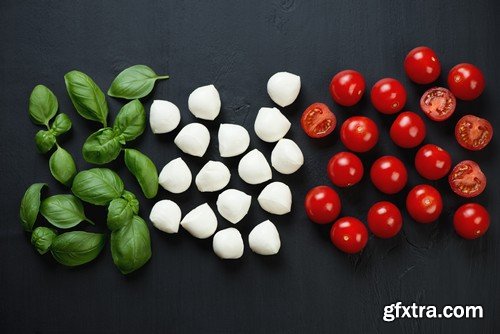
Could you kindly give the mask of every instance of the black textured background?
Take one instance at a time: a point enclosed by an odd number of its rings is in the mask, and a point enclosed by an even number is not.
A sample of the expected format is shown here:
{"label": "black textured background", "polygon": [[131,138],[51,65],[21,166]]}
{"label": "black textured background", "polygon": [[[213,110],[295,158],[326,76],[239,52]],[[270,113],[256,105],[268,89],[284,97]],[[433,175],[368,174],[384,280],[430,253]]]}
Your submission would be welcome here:
{"label": "black textured background", "polygon": [[[402,332],[406,333],[457,332],[491,333],[500,331],[499,225],[499,134],[484,152],[468,152],[460,148],[453,138],[454,123],[467,112],[487,117],[496,129],[500,129],[500,103],[498,27],[499,2],[495,1],[76,1],[0,1],[1,198],[0,241],[0,332],[116,332],[209,333]],[[125,67],[139,63],[148,64],[158,72],[171,74],[171,80],[158,83],[152,95],[143,100],[148,111],[153,99],[170,99],[182,109],[182,126],[195,120],[187,109],[187,95],[198,86],[213,83],[220,91],[223,107],[217,122],[208,122],[213,142],[206,157],[218,160],[216,134],[219,121],[239,123],[252,130],[255,116],[260,106],[273,106],[265,90],[268,77],[281,69],[301,75],[302,89],[298,100],[284,111],[293,123],[289,136],[298,142],[305,155],[306,164],[297,174],[287,177],[274,172],[274,179],[284,181],[294,189],[293,213],[282,218],[272,217],[261,210],[254,197],[250,214],[237,226],[245,237],[254,225],[270,217],[281,233],[282,249],[276,257],[264,257],[252,254],[247,245],[242,260],[221,262],[212,252],[210,240],[196,240],[182,229],[178,235],[167,235],[151,227],[153,256],[150,262],[139,271],[124,278],[113,265],[108,246],[95,262],[74,270],[61,267],[49,256],[38,256],[19,224],[18,204],[26,188],[34,182],[47,182],[51,185],[45,195],[68,191],[53,180],[48,169],[48,155],[37,154],[33,139],[38,128],[28,119],[27,102],[31,90],[38,82],[49,86],[59,98],[60,111],[69,114],[74,125],[70,133],[62,137],[61,144],[73,153],[80,170],[89,167],[79,153],[84,140],[99,124],[84,120],[75,112],[65,91],[63,75],[74,68],[86,72],[106,91],[114,76]],[[464,201],[451,193],[446,181],[433,182],[442,192],[445,208],[440,221],[428,226],[417,225],[405,214],[403,232],[391,241],[371,238],[362,255],[346,256],[330,245],[327,226],[316,226],[306,219],[302,203],[307,188],[328,182],[324,166],[333,153],[343,149],[336,130],[327,140],[314,141],[305,137],[298,123],[302,110],[313,101],[329,103],[340,121],[355,113],[373,117],[383,130],[376,150],[362,155],[366,170],[376,157],[389,153],[401,157],[410,167],[416,150],[402,150],[392,144],[386,131],[394,117],[378,114],[365,96],[359,106],[347,110],[333,104],[327,89],[332,74],[349,67],[364,73],[368,87],[385,75],[401,79],[410,94],[407,109],[418,111],[418,97],[427,87],[412,85],[404,74],[402,62],[407,52],[417,45],[428,45],[436,50],[444,67],[439,84],[444,84],[447,71],[458,62],[469,61],[483,69],[488,84],[485,92],[476,102],[459,103],[456,114],[443,125],[426,120],[429,134],[425,141],[440,144],[452,153],[454,163],[466,158],[478,161],[489,179],[486,191],[477,200],[488,208],[493,219],[490,231],[479,241],[464,241],[453,232],[452,213]],[[485,310],[485,319],[457,320],[427,320],[401,319],[388,324],[382,321],[383,306],[396,302],[427,304],[481,304]],[[402,206],[409,187],[424,182],[411,167],[409,186],[398,196],[381,196],[365,176],[361,184],[341,191],[343,214],[365,218],[368,207],[377,200],[390,199]],[[149,130],[131,145],[150,155],[159,168],[181,153],[172,143],[175,133],[155,137]],[[174,198],[185,212],[206,200],[214,207],[216,195],[199,194],[193,185],[187,193],[173,197],[162,190],[157,199]],[[244,186],[236,174],[237,158],[225,160],[233,169],[231,185],[257,195],[262,186]],[[140,189],[119,159],[112,165],[124,179],[127,187],[140,196]],[[87,208],[87,213],[100,226],[84,229],[105,231],[105,210]],[[273,146],[262,142],[252,133],[251,145],[269,155]],[[205,160],[185,156],[195,174]],[[141,197],[141,213],[146,219],[153,204]],[[108,98],[113,118],[124,101]],[[220,218],[219,228],[231,225]]]}

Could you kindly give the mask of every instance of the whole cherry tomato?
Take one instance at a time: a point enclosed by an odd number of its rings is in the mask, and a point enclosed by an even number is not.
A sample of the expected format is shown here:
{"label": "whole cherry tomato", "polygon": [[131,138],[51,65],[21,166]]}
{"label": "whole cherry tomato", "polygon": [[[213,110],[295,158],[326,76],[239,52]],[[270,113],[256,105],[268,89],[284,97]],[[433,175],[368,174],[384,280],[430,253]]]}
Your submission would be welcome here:
{"label": "whole cherry tomato", "polygon": [[469,203],[465,204],[458,208],[454,215],[453,221],[456,232],[462,237],[466,239],[475,239],[485,234],[489,227],[490,223],[490,217],[488,212],[482,205],[475,203]]}
{"label": "whole cherry tomato", "polygon": [[426,134],[426,127],[424,122],[420,116],[415,113],[407,111],[398,115],[398,116],[394,121],[390,129],[390,136],[394,143],[399,146],[405,148],[412,148],[417,146],[421,144],[425,138]]}
{"label": "whole cherry tomato", "polygon": [[331,95],[335,102],[343,106],[352,106],[358,103],[362,97],[364,93],[365,89],[365,81],[363,77],[359,72],[352,70],[343,70],[335,75],[332,79],[330,85],[330,91]]}
{"label": "whole cherry tomato", "polygon": [[486,187],[487,181],[486,177],[480,168],[478,164],[470,160],[465,160],[456,165],[451,172],[448,179],[451,189],[460,196],[468,198],[480,195]]}
{"label": "whole cherry tomato", "polygon": [[409,192],[406,201],[407,210],[411,217],[417,222],[425,224],[433,222],[438,219],[442,211],[443,206],[442,202],[442,198],[438,190],[429,185],[423,184],[415,187]]}
{"label": "whole cherry tomato", "polygon": [[386,201],[382,201],[374,204],[369,210],[367,219],[369,228],[374,235],[381,238],[389,238],[393,237],[398,234],[401,229],[402,225],[402,216],[400,211],[397,206],[390,202]]}
{"label": "whole cherry tomato", "polygon": [[364,224],[356,218],[352,217],[344,217],[337,220],[332,226],[330,233],[330,237],[332,242],[337,248],[346,253],[352,254],[357,253],[364,249],[368,240],[368,232]]}
{"label": "whole cherry tomato", "polygon": [[464,100],[473,100],[479,97],[485,89],[485,82],[484,77],[480,69],[471,64],[466,63],[462,63],[453,67],[448,74],[448,85],[452,93],[458,98]]}
{"label": "whole cherry tomato", "polygon": [[301,119],[301,126],[304,131],[309,137],[314,138],[321,138],[326,136],[334,130],[336,126],[336,117],[333,113],[328,106],[322,103],[312,103],[303,113]]}
{"label": "whole cherry tomato", "polygon": [[370,175],[372,182],[379,191],[388,194],[393,194],[397,193],[403,189],[407,182],[407,171],[403,163],[397,158],[393,156],[383,156],[375,161],[372,166],[370,171]]}
{"label": "whole cherry tomato", "polygon": [[405,58],[404,65],[405,70],[409,78],[416,83],[421,84],[428,84],[434,82],[439,76],[441,72],[441,64],[435,52],[427,46],[421,46],[411,50]]}
{"label": "whole cherry tomato", "polygon": [[368,151],[374,147],[378,141],[379,135],[377,125],[369,118],[362,116],[354,116],[347,119],[342,125],[340,132],[340,137],[343,144],[349,149],[355,152],[364,152]]}
{"label": "whole cherry tomato", "polygon": [[359,182],[362,178],[364,171],[363,165],[360,159],[354,154],[350,152],[339,152],[332,157],[329,162],[327,168],[328,175],[333,184],[340,187],[346,187],[351,186]]}
{"label": "whole cherry tomato", "polygon": [[305,201],[305,206],[306,212],[310,220],[319,224],[326,224],[334,221],[340,213],[341,209],[341,201],[336,191],[328,186],[318,186],[313,188],[306,194]]}
{"label": "whole cherry tomato", "polygon": [[493,128],[490,122],[485,119],[481,118],[471,115],[466,115],[461,118],[457,123],[455,130],[455,137],[459,144],[463,147],[467,149],[475,151],[480,150],[487,146],[491,140],[493,135]]}
{"label": "whole cherry tomato", "polygon": [[455,97],[448,89],[441,87],[435,87],[426,91],[422,96],[420,100],[420,106],[422,110],[431,120],[438,121],[443,121],[447,119],[454,113],[456,106],[456,101]]}
{"label": "whole cherry tomato", "polygon": [[382,113],[387,114],[393,114],[398,112],[403,109],[407,99],[406,91],[404,87],[398,80],[391,78],[384,78],[375,83],[371,91],[371,100],[373,105],[376,109]]}
{"label": "whole cherry tomato", "polygon": [[416,154],[415,159],[415,166],[418,173],[423,177],[430,180],[437,180],[447,175],[451,167],[452,160],[450,154],[439,146],[431,144],[427,144],[420,148]]}

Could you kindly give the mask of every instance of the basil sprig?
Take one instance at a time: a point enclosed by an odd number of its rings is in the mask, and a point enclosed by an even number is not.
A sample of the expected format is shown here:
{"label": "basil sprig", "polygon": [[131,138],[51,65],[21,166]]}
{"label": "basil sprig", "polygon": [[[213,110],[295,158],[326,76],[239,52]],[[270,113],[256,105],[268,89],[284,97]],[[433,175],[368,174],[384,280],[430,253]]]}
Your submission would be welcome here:
{"label": "basil sprig", "polygon": [[169,75],[158,75],[149,67],[145,65],[134,65],[120,72],[113,81],[108,91],[108,95],[114,97],[128,99],[138,99],[147,96],[152,91],[157,80],[168,79]]}

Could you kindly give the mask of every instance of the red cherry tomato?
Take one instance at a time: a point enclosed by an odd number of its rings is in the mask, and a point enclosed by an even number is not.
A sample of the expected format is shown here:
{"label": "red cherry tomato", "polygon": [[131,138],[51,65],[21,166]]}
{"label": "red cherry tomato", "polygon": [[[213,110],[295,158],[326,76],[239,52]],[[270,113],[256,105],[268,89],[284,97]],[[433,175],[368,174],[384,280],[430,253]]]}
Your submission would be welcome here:
{"label": "red cherry tomato", "polygon": [[374,204],[369,210],[367,219],[369,228],[374,235],[381,238],[389,238],[393,237],[398,234],[401,229],[402,225],[402,216],[400,210],[393,203],[386,201],[382,201]]}
{"label": "red cherry tomato", "polygon": [[343,106],[352,106],[359,102],[363,95],[365,90],[365,81],[363,77],[359,72],[352,70],[345,70],[336,74],[332,79],[330,85],[330,91],[331,95],[335,102]]}
{"label": "red cherry tomato", "polygon": [[440,87],[435,87],[426,91],[422,96],[420,100],[420,106],[422,110],[431,120],[438,121],[443,121],[447,119],[454,113],[456,105],[456,101],[455,97],[448,89]]}
{"label": "red cherry tomato", "polygon": [[485,84],[484,77],[480,69],[471,64],[466,63],[462,63],[453,67],[448,74],[448,85],[453,94],[458,98],[464,100],[473,100],[480,96],[484,90]]}
{"label": "red cherry tomato", "polygon": [[439,146],[431,144],[427,144],[420,148],[416,154],[415,159],[415,166],[418,173],[423,177],[430,180],[437,180],[447,175],[451,167],[451,163],[452,163],[450,154]]}
{"label": "red cherry tomato", "polygon": [[318,186],[313,188],[306,194],[305,205],[306,212],[310,220],[319,224],[325,224],[333,222],[338,216],[341,210],[341,201],[336,191],[328,186]]}
{"label": "red cherry tomato", "polygon": [[351,186],[359,182],[362,178],[364,171],[363,165],[360,159],[354,154],[350,152],[341,152],[334,155],[330,160],[328,164],[327,169],[328,175],[333,184],[340,187],[346,187]]}
{"label": "red cherry tomato", "polygon": [[347,119],[342,125],[340,133],[340,137],[343,144],[349,149],[355,152],[364,152],[368,151],[374,147],[378,140],[379,134],[377,125],[369,118],[362,116],[355,116]]}
{"label": "red cherry tomato", "polygon": [[412,49],[405,58],[404,65],[405,70],[409,78],[416,83],[421,84],[428,84],[434,82],[439,76],[441,72],[441,64],[435,52],[428,47],[422,46]]}
{"label": "red cherry tomato", "polygon": [[399,146],[405,148],[412,148],[420,145],[425,138],[426,134],[426,127],[424,122],[420,116],[415,113],[407,111],[400,114],[394,121],[390,129],[390,136],[394,143]]}
{"label": "red cherry tomato", "polygon": [[344,217],[337,220],[332,226],[330,233],[330,237],[332,242],[337,248],[346,253],[352,254],[357,253],[364,249],[368,240],[368,232],[364,224],[356,218],[352,217]]}
{"label": "red cherry tomato", "polygon": [[384,78],[375,83],[371,91],[371,100],[373,105],[376,109],[382,113],[387,114],[393,114],[398,112],[403,109],[407,99],[406,91],[404,87],[400,82],[395,79],[391,78]]}
{"label": "red cherry tomato", "polygon": [[493,135],[493,128],[490,122],[485,119],[481,118],[471,115],[466,115],[461,118],[457,123],[455,130],[455,137],[459,144],[463,147],[467,149],[475,151],[480,150],[487,146],[491,140]]}
{"label": "red cherry tomato", "polygon": [[407,210],[411,217],[417,222],[425,224],[433,222],[438,219],[442,211],[443,206],[442,202],[442,198],[438,190],[429,185],[423,184],[415,187],[409,192],[406,201]]}
{"label": "red cherry tomato", "polygon": [[453,191],[460,196],[468,198],[477,196],[483,192],[486,187],[487,181],[486,177],[480,168],[478,164],[470,160],[466,160],[459,163],[454,167],[449,176],[449,183]]}
{"label": "red cherry tomato", "polygon": [[488,212],[482,205],[474,203],[465,204],[458,208],[454,215],[453,221],[456,232],[462,237],[466,239],[475,239],[480,237],[485,234],[489,227],[490,223],[490,217]]}
{"label": "red cherry tomato", "polygon": [[403,163],[397,158],[393,156],[383,156],[375,161],[372,166],[370,171],[370,175],[372,182],[379,191],[388,194],[393,194],[397,193],[403,189],[407,182],[407,171]]}
{"label": "red cherry tomato", "polygon": [[302,115],[301,120],[301,124],[302,128],[309,137],[316,138],[321,138],[326,136],[334,130],[336,126],[336,118],[332,111],[330,110],[328,106],[322,103],[314,103],[307,108]]}

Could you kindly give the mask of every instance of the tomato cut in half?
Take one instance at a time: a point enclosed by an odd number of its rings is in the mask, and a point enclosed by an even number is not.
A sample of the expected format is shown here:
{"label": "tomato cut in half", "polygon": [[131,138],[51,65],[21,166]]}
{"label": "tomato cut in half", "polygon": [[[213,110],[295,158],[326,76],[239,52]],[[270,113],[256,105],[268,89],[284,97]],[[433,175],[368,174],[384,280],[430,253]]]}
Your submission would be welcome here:
{"label": "tomato cut in half", "polygon": [[480,96],[484,90],[485,86],[485,82],[484,77],[480,69],[473,65],[468,63],[462,63],[453,67],[450,71],[447,78],[448,86],[456,97],[462,100],[473,100]]}
{"label": "tomato cut in half", "polygon": [[453,192],[465,198],[469,198],[477,196],[483,192],[486,187],[487,181],[486,177],[476,162],[469,160],[464,160],[456,165],[451,172],[449,176],[449,183]]}
{"label": "tomato cut in half", "polygon": [[457,123],[455,130],[455,135],[456,139],[461,146],[467,149],[475,151],[480,150],[487,146],[491,140],[493,135],[493,128],[490,122],[485,119],[481,118],[471,115],[466,115],[461,118]]}
{"label": "tomato cut in half", "polygon": [[420,100],[420,106],[423,111],[431,120],[438,121],[443,121],[449,118],[454,113],[456,106],[456,99],[454,95],[448,89],[441,87],[435,87],[426,91],[423,95]]}
{"label": "tomato cut in half", "polygon": [[332,79],[329,87],[331,95],[335,102],[343,106],[352,106],[359,102],[363,95],[365,90],[365,81],[363,77],[359,72],[352,70],[343,70],[335,75]]}
{"label": "tomato cut in half", "polygon": [[337,220],[332,226],[330,233],[330,237],[333,244],[340,250],[346,253],[351,254],[357,253],[364,249],[368,240],[368,232],[364,224],[359,219],[352,217],[344,217]]}
{"label": "tomato cut in half", "polygon": [[490,216],[487,210],[482,205],[475,203],[467,203],[458,208],[454,215],[453,221],[454,227],[457,233],[462,237],[466,239],[475,239],[480,237],[486,233],[489,227],[490,223]]}
{"label": "tomato cut in half", "polygon": [[328,135],[335,129],[337,121],[335,116],[328,106],[322,103],[314,103],[306,109],[302,115],[301,120],[301,124],[302,128],[309,137],[314,138],[320,138],[324,137]]}
{"label": "tomato cut in half", "polygon": [[409,52],[404,61],[404,65],[405,71],[410,79],[414,82],[420,84],[428,84],[434,82],[439,76],[441,72],[441,64],[435,52],[427,46],[421,46],[413,49]]}

